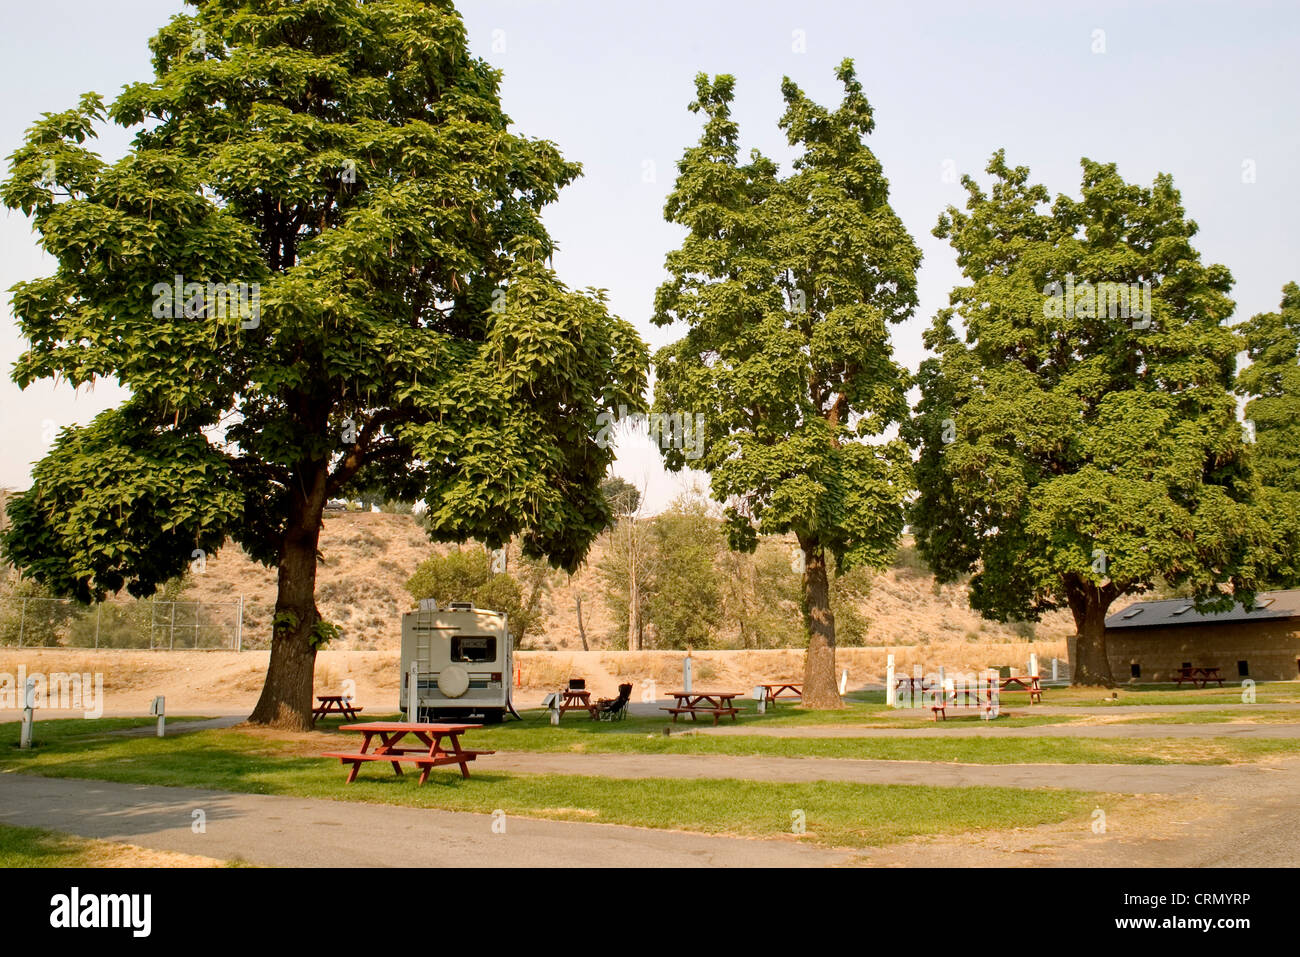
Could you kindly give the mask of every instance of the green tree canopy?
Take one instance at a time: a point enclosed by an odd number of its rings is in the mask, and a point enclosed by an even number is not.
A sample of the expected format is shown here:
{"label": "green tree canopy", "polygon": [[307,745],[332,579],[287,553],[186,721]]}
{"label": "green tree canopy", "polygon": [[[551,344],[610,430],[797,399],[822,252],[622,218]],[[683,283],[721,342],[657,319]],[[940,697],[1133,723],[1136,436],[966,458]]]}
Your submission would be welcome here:
{"label": "green tree canopy", "polygon": [[[1205,265],[1191,242],[1197,231],[1167,174],[1147,188],[1126,183],[1113,166],[1084,159],[1081,198],[1058,197],[1048,210],[1048,192],[998,152],[990,163],[991,193],[966,176],[967,209],[948,208],[934,234],[950,240],[967,283],[956,288],[925,338],[937,355],[921,364],[921,398],[906,434],[921,451],[915,472],[920,493],[910,514],[919,550],[942,582],[970,573],[970,603],[988,618],[1036,620],[1046,610],[1069,606],[1079,635],[1074,674],[1078,683],[1111,684],[1104,638],[1105,613],[1116,597],[1150,590],[1162,580],[1188,589],[1208,608],[1228,603],[1222,585],[1247,598],[1260,580],[1270,540],[1231,391],[1239,340],[1225,324],[1233,309],[1230,274],[1223,265]],[[1116,301],[1121,289],[1131,293],[1125,306]]]}
{"label": "green tree canopy", "polygon": [[[59,592],[85,599],[124,588],[143,597],[184,568],[196,546],[211,554],[230,538],[279,572],[275,639],[256,721],[309,726],[315,647],[332,632],[313,601],[323,504],[356,488],[377,489],[385,499],[425,502],[434,539],[502,544],[519,534],[524,551],[574,569],[611,514],[599,487],[613,455],[593,439],[599,411],[642,407],[648,354],[632,326],[609,315],[602,292],[567,290],[547,265],[553,248],[539,214],[581,170],[549,142],[514,135],[499,103],[499,72],[468,54],[463,22],[450,0],[195,0],[152,38],[154,78],[127,86],[111,107],[89,93],[75,109],[43,116],[14,155],[0,201],[32,217],[42,246],[58,263],[54,275],[13,287],[13,309],[30,347],[13,370],[21,387],[50,376],[78,385],[113,376],[132,397],[83,428],[65,429],[33,473],[33,487],[12,502],[5,551],[14,564]],[[103,119],[138,131],[126,157],[109,164],[86,146]]]}
{"label": "green tree canopy", "polygon": [[1300,586],[1300,286],[1293,282],[1285,284],[1279,312],[1257,314],[1238,327],[1251,363],[1238,375],[1238,391],[1251,397],[1244,409],[1250,437],[1254,439],[1253,462],[1262,483],[1268,519],[1274,536],[1276,561],[1268,576],[1270,584],[1285,587]]}
{"label": "green tree canopy", "polygon": [[705,414],[705,450],[696,462],[674,447],[664,451],[668,468],[697,467],[710,472],[713,496],[727,505],[731,546],[753,550],[759,533],[795,533],[804,553],[803,600],[808,643],[803,701],[812,707],[840,707],[835,670],[835,623],[829,600],[827,554],[841,570],[886,564],[903,526],[902,502],[908,490],[910,461],[905,443],[885,440],[886,430],[906,418],[908,373],[893,358],[888,327],[909,317],[915,306],[919,250],[888,203],[888,181],[865,139],[874,129],[872,111],[848,59],[836,70],[845,95],[833,111],[812,102],[788,77],[781,86],[786,108],[779,125],[798,152],[792,172],[782,179],[775,163],[754,150],[745,164],[738,157],[738,128],[731,116],[734,78],[699,75],[693,111],[706,117],[701,140],[685,152],[665,212],[667,220],[687,227],[690,235],[666,258],[670,277],[656,293],[655,324],[686,323],[686,336],[656,354],[656,410]]}
{"label": "green tree canopy", "polygon": [[1292,282],[1285,285],[1279,311],[1255,315],[1238,327],[1251,363],[1238,375],[1238,390],[1251,398],[1245,408],[1246,420],[1253,424],[1255,447],[1254,463],[1262,482],[1270,487],[1300,493],[1300,286]]}

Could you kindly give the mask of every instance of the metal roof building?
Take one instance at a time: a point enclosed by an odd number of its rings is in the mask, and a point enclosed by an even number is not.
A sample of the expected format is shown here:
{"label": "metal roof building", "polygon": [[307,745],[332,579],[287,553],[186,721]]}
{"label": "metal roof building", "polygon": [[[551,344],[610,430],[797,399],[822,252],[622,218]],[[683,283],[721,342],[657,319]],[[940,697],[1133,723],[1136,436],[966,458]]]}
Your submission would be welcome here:
{"label": "metal roof building", "polygon": [[1106,618],[1106,641],[1113,677],[1121,681],[1163,682],[1173,680],[1181,668],[1218,668],[1225,687],[1247,680],[1294,680],[1300,677],[1300,589],[1260,592],[1249,609],[1237,601],[1231,610],[1215,613],[1199,613],[1188,599],[1136,601]]}

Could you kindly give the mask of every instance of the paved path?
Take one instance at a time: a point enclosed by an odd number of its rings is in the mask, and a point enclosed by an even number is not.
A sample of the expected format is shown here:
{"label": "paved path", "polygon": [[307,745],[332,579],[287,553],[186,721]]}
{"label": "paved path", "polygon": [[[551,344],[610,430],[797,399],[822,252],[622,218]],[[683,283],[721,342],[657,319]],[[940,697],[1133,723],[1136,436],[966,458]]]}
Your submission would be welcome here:
{"label": "paved path", "polygon": [[[621,826],[506,818],[506,833],[493,833],[491,816],[384,805],[56,778],[4,772],[0,777],[0,823],[37,827],[157,849],[271,866],[353,867],[382,866],[483,867],[552,867],[558,865],[637,866],[641,867],[834,866],[853,863],[859,852],[819,848],[789,841],[730,838]],[[191,827],[195,808],[206,814],[206,833],[194,834]]]}
{"label": "paved path", "polygon": [[776,727],[757,724],[724,726],[693,729],[690,733],[701,735],[744,736],[766,736],[784,738],[1031,738],[1054,737],[1087,738],[1203,738],[1207,737],[1276,738],[1300,738],[1300,723],[1247,724],[1230,722],[1199,724],[1040,725],[1036,726],[1008,727],[982,721],[975,725],[941,724],[919,728],[895,728],[838,726]]}
{"label": "paved path", "polygon": [[1228,776],[1247,777],[1264,773],[1255,765],[1212,765],[962,764],[941,762],[680,754],[536,753],[502,751],[481,761],[480,772],[503,771],[516,773],[576,775],[637,779],[651,778],[746,779],[768,782],[830,781],[865,784],[903,784],[949,786],[1061,787],[1104,792],[1143,793],[1175,793],[1191,791]]}

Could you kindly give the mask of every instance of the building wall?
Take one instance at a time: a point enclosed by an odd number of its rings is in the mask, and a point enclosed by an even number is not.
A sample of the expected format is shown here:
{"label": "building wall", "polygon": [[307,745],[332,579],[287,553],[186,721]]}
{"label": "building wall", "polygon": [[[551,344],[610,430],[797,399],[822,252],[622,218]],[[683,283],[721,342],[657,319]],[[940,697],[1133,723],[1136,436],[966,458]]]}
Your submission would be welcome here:
{"label": "building wall", "polygon": [[[1218,667],[1226,684],[1239,681],[1238,661],[1247,661],[1250,677],[1257,680],[1294,680],[1300,676],[1300,621],[1292,619],[1215,625],[1186,625],[1158,628],[1132,628],[1108,629],[1106,635],[1108,656],[1115,681],[1135,680],[1143,682],[1172,681],[1178,668],[1186,661],[1194,667]],[[1141,678],[1130,679],[1132,663],[1141,665]]]}

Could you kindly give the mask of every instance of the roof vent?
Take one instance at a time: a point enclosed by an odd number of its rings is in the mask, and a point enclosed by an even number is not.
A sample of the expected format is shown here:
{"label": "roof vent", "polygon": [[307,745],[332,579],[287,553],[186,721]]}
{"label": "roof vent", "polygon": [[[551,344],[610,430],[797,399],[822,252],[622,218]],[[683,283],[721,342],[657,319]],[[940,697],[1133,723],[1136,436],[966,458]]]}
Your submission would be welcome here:
{"label": "roof vent", "polygon": [[469,611],[473,610],[473,604],[470,602],[451,602],[449,608],[453,611]]}
{"label": "roof vent", "polygon": [[1135,608],[1130,608],[1123,613],[1121,617],[1125,619],[1131,619],[1137,616],[1143,611],[1143,607],[1137,607]]}
{"label": "roof vent", "polygon": [[1189,602],[1188,604],[1172,612],[1171,614],[1176,616],[1181,615],[1193,609],[1195,604]]}
{"label": "roof vent", "polygon": [[1262,599],[1257,599],[1254,605],[1254,609],[1262,609],[1267,608],[1273,604],[1275,600],[1274,596]]}

